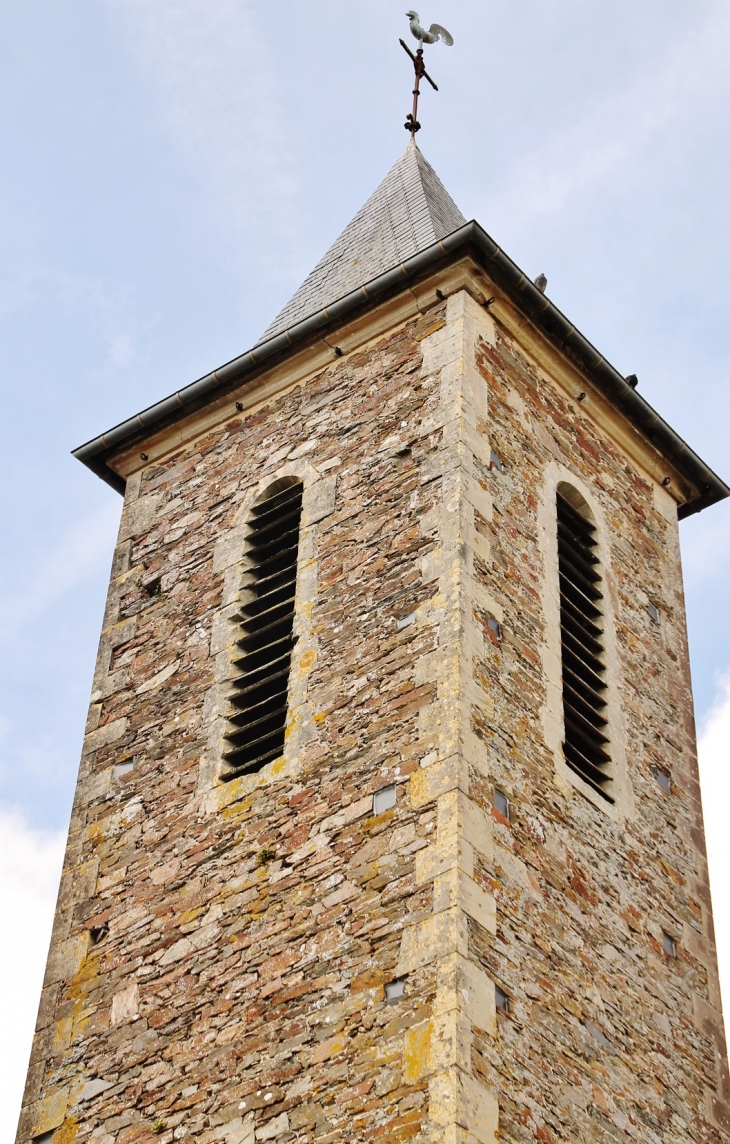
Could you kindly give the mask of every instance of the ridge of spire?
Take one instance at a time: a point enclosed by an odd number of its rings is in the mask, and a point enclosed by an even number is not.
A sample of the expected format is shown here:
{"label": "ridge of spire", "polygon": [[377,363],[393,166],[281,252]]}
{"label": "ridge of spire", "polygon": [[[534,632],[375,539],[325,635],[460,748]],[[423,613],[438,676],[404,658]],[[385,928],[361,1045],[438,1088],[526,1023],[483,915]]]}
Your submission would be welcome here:
{"label": "ridge of spire", "polygon": [[289,327],[409,258],[465,224],[466,220],[412,138],[407,147],[378,187],[314,268],[261,337],[258,344],[282,332]]}

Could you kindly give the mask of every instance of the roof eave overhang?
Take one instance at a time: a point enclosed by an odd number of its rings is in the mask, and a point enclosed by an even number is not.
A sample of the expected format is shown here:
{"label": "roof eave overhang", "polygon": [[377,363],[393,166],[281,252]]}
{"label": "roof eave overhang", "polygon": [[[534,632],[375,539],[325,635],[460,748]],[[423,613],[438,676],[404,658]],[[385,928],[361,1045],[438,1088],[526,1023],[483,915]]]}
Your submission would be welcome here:
{"label": "roof eave overhang", "polygon": [[678,509],[681,519],[730,496],[730,489],[534,284],[474,220],[390,270],[180,390],[74,450],[73,455],[114,488],[123,494],[126,481],[107,464],[112,456],[168,426],[265,371],[308,343],[323,338],[325,334],[445,263],[470,252],[492,280],[530,321],[583,371],[610,402],[699,493]]}

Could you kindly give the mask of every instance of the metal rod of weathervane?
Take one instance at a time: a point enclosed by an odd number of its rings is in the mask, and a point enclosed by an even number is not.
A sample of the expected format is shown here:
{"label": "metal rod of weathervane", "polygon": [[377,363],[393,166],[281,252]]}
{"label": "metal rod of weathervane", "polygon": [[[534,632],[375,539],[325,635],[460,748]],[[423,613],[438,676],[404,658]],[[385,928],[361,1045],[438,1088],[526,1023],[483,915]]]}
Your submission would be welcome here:
{"label": "metal rod of weathervane", "polygon": [[418,120],[418,104],[420,93],[420,84],[421,78],[426,78],[434,90],[438,91],[438,86],[426,71],[423,53],[423,45],[435,43],[440,39],[448,46],[452,46],[454,41],[450,33],[439,24],[433,23],[428,30],[421,26],[419,14],[412,10],[405,13],[409,19],[411,32],[419,44],[415,55],[410,49],[403,39],[398,40],[413,62],[415,75],[415,85],[413,91],[413,101],[412,110],[407,116],[404,126],[411,134],[412,140],[421,126]]}

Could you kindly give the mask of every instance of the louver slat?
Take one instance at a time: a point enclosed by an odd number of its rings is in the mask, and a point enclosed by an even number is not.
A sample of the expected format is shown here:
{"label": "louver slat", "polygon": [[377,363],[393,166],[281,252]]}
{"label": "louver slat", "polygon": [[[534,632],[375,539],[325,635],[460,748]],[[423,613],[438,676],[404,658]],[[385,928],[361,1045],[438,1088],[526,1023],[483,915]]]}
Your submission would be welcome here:
{"label": "louver slat", "polygon": [[594,708],[575,688],[571,687],[567,678],[564,682],[564,691],[566,695],[566,701],[569,702],[571,709],[575,710],[588,723],[599,730],[607,725],[607,721]]}
{"label": "louver slat", "polygon": [[601,638],[602,634],[601,629],[594,623],[590,621],[564,596],[563,601],[562,621],[569,630],[589,648],[593,647],[596,652],[600,653],[602,646]]}
{"label": "louver slat", "polygon": [[567,765],[609,802],[615,801],[606,789],[611,780],[607,769],[610,759],[606,733],[605,667],[603,662],[602,581],[596,549],[595,528],[558,493],[557,499],[559,580],[560,584],[564,722],[565,726],[564,754]]}
{"label": "louver slat", "polygon": [[249,523],[246,554],[250,564],[243,584],[249,600],[241,609],[240,632],[235,644],[240,651],[232,661],[237,672],[229,697],[231,708],[224,755],[228,768],[225,777],[230,778],[260,770],[267,763],[280,756],[283,750],[288,706],[288,687],[292,652],[297,563],[303,487],[299,482],[265,499],[254,508]]}

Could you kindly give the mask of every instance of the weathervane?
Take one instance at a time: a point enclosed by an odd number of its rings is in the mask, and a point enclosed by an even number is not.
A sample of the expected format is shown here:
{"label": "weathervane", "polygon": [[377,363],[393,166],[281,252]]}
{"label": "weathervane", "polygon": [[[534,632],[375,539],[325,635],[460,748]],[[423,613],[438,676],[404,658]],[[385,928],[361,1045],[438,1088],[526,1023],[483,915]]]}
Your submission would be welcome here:
{"label": "weathervane", "polygon": [[405,127],[411,134],[412,140],[421,126],[417,118],[420,83],[421,78],[425,77],[434,89],[438,92],[438,86],[426,72],[423,55],[423,45],[436,43],[440,39],[448,46],[452,46],[454,41],[450,33],[443,26],[433,22],[427,30],[420,25],[420,18],[417,12],[410,10],[406,14],[410,21],[410,30],[419,45],[415,56],[402,38],[399,42],[413,62],[415,74],[415,86],[413,92],[413,107],[406,120]]}

